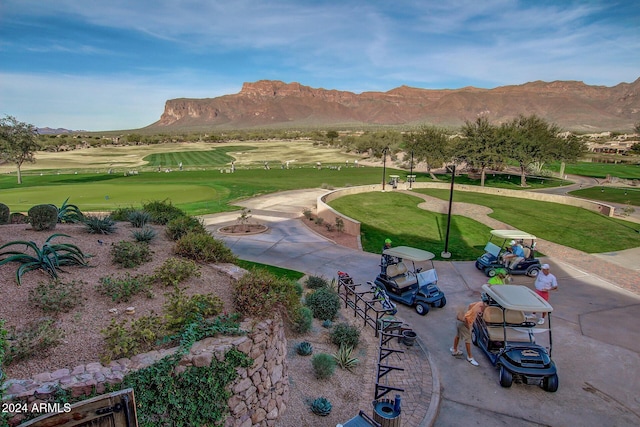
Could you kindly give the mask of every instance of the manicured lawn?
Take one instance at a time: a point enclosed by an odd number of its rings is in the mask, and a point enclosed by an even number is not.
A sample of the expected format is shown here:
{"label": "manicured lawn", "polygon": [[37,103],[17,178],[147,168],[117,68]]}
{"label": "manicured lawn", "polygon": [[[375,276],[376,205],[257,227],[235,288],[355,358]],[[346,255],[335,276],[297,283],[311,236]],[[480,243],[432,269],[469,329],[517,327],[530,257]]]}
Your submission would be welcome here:
{"label": "manicured lawn", "polygon": [[[432,252],[440,259],[440,253],[444,250],[447,224],[447,215],[430,212],[416,207],[424,200],[414,196],[393,192],[371,192],[342,197],[331,202],[330,206],[350,217],[362,221],[361,230],[363,250],[374,253],[380,253],[385,239],[390,238],[393,242],[393,246],[408,246],[420,248]],[[483,253],[483,249],[489,236],[490,229],[486,226],[468,218],[460,216],[453,216],[451,221],[449,245],[448,249],[454,260],[466,260],[475,259]]]}
{"label": "manicured lawn", "polygon": [[[586,176],[598,178],[604,178],[610,176],[626,179],[640,179],[640,159],[637,164],[622,164],[587,162],[580,162],[576,164],[568,164],[565,168],[565,173],[569,174]],[[547,166],[548,169],[558,173],[561,165],[558,162]]]}
{"label": "manicured lawn", "polygon": [[269,272],[278,277],[283,277],[288,279],[292,281],[297,281],[302,278],[305,274],[297,271],[274,266],[245,260],[239,259],[236,264],[240,267],[249,270],[253,269],[260,270],[265,270]]}
{"label": "manicured lawn", "polygon": [[144,157],[143,160],[147,162],[148,166],[159,167],[168,167],[175,168],[182,162],[183,167],[204,166],[220,166],[229,165],[235,158],[226,153],[240,150],[247,151],[256,149],[255,147],[243,146],[226,146],[208,151],[186,151],[178,152],[156,153]]}
{"label": "manicured lawn", "polygon": [[[541,238],[590,253],[606,252],[626,249],[640,246],[640,225],[626,221],[610,218],[588,210],[576,207],[553,203],[468,192],[456,191],[454,195],[454,201],[472,203],[489,207],[493,210],[491,217],[533,234]],[[443,199],[448,201],[449,195],[448,190],[421,189],[415,191]]]}
{"label": "manicured lawn", "polygon": [[625,204],[636,206],[640,206],[640,188],[625,188],[603,187],[592,187],[583,189],[570,192],[570,194],[579,197],[606,202]]}
{"label": "manicured lawn", "polygon": [[[520,186],[520,174],[498,173],[491,172],[486,174],[485,179],[485,186],[489,187],[510,189],[515,190],[526,190],[543,188],[556,187],[568,184],[568,182],[560,179],[549,177],[537,177],[527,176],[527,183],[528,187],[524,188]],[[480,186],[480,178],[471,177],[468,175],[460,175],[455,178],[455,184],[460,184]],[[444,175],[436,175],[441,181],[451,182],[451,176],[449,173]]]}
{"label": "manicured lawn", "polygon": [[192,215],[237,210],[232,204],[234,200],[285,190],[324,187],[328,188],[377,183],[381,176],[381,168],[343,168],[339,170],[325,168],[318,170],[307,165],[307,167],[287,170],[277,169],[239,169],[234,173],[222,173],[217,169],[201,171],[175,171],[170,173],[146,172],[130,176],[110,174],[93,174],[29,175],[24,177],[24,184],[16,185],[15,176],[0,176],[0,201],[10,207],[11,211],[26,211],[35,204],[48,203],[60,205],[67,197],[83,211],[109,211],[119,207],[139,206],[148,201],[169,199],[172,203]]}

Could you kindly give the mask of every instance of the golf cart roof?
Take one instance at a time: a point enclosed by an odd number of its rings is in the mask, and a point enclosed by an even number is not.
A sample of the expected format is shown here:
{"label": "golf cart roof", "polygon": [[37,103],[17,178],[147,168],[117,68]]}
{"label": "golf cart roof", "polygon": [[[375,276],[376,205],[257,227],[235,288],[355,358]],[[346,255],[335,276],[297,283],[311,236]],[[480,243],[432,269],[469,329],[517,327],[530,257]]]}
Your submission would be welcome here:
{"label": "golf cart roof", "polygon": [[416,248],[409,247],[405,246],[399,246],[394,248],[384,249],[383,254],[416,262],[425,261],[433,259],[435,256],[433,253],[423,250]]}
{"label": "golf cart roof", "polygon": [[552,306],[546,301],[532,290],[527,287],[519,285],[504,285],[490,286],[486,284],[482,286],[483,291],[501,306],[507,309],[530,312],[549,312],[553,311]]}
{"label": "golf cart roof", "polygon": [[515,240],[536,239],[536,236],[523,231],[517,230],[491,230],[491,234],[496,237],[504,239]]}

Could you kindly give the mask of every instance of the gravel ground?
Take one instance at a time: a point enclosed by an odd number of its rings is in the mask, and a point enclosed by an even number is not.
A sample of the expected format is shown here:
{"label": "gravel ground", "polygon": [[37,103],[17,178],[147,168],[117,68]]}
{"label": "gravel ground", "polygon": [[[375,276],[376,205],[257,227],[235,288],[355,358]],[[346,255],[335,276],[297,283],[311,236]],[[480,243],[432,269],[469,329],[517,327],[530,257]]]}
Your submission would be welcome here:
{"label": "gravel ground", "polygon": [[[97,293],[96,287],[101,277],[146,274],[150,274],[172,255],[173,243],[165,237],[163,227],[156,227],[158,236],[151,245],[154,259],[135,269],[123,269],[112,263],[110,252],[111,245],[122,240],[132,240],[129,223],[118,223],[116,232],[109,235],[95,235],[86,233],[83,226],[60,224],[52,231],[34,231],[27,225],[0,225],[0,245],[17,240],[35,241],[40,247],[51,234],[62,233],[71,236],[55,238],[54,242],[75,244],[91,256],[88,268],[70,267],[60,274],[62,282],[82,281],[82,304],[69,312],[55,316],[56,324],[64,333],[64,343],[28,360],[15,363],[4,369],[8,378],[25,379],[39,373],[77,366],[98,361],[104,350],[103,339],[100,331],[108,326],[112,319],[131,319],[155,313],[161,313],[168,289],[161,285],[155,285],[153,298],[138,295],[126,303],[113,303],[109,297]],[[288,366],[290,393],[286,411],[277,424],[282,427],[305,426],[329,426],[348,420],[361,409],[370,410],[375,365],[377,356],[377,342],[370,329],[361,330],[361,343],[354,352],[361,362],[351,373],[337,367],[335,375],[326,380],[318,380],[314,377],[310,357],[303,357],[296,354],[294,346],[301,341],[309,341],[314,346],[314,355],[320,352],[333,353],[337,347],[329,342],[329,331],[315,321],[312,331],[304,335],[288,334]],[[40,271],[25,273],[20,286],[16,282],[15,275],[17,264],[11,263],[0,267],[0,318],[4,319],[8,328],[20,328],[30,321],[39,319],[47,314],[27,303],[29,292],[40,283],[48,281],[48,276]],[[232,282],[228,276],[211,266],[201,265],[202,277],[190,279],[185,285],[187,295],[213,293],[222,299],[228,312],[233,309],[229,289]],[[328,417],[320,417],[310,413],[309,402],[323,395],[333,403],[333,410]],[[349,246],[357,244],[354,237],[333,232],[326,236]],[[353,321],[352,315],[342,310],[337,321]],[[124,314],[125,308],[135,306],[135,316]],[[118,314],[110,314],[109,309],[118,308]],[[324,235],[326,230],[316,230]],[[20,246],[12,249],[23,250]]]}

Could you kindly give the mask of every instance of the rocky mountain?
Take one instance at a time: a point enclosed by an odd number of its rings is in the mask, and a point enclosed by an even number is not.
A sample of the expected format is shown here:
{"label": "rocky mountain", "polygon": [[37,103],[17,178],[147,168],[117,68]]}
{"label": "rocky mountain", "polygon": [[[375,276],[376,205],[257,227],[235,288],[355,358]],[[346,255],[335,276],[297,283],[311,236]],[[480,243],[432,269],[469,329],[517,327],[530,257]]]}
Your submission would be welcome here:
{"label": "rocky mountain", "polygon": [[485,89],[470,87],[455,89],[433,90],[402,86],[386,92],[364,92],[360,94],[344,91],[311,88],[297,83],[264,80],[252,83],[244,83],[240,93],[205,99],[179,99],[167,100],[161,119],[149,128],[176,128],[199,127],[220,128],[281,127],[371,125],[407,125],[430,124],[445,127],[458,127],[468,120],[472,121],[481,115],[486,115],[492,123],[503,123],[521,114],[528,115],[535,114],[567,130],[594,132],[607,130],[628,131],[640,120],[640,78],[632,83],[621,83],[612,87],[587,85],[576,81],[533,82],[517,85]]}

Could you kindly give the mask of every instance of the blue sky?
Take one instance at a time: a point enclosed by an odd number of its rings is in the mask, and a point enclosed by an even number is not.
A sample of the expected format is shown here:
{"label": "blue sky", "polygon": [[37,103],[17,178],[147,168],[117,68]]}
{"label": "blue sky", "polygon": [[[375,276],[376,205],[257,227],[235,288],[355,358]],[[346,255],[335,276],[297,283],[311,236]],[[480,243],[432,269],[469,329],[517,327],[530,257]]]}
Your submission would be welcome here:
{"label": "blue sky", "polygon": [[9,115],[37,126],[92,130],[136,129],[158,121],[168,98],[210,98],[239,92],[243,83],[266,79],[300,83],[311,87],[355,91],[386,91],[402,85],[431,89],[475,87],[490,88],[533,81],[576,80],[592,85],[613,86],[622,82],[631,83],[640,77],[640,3],[636,0],[520,0],[277,0],[0,0],[0,116]]}

